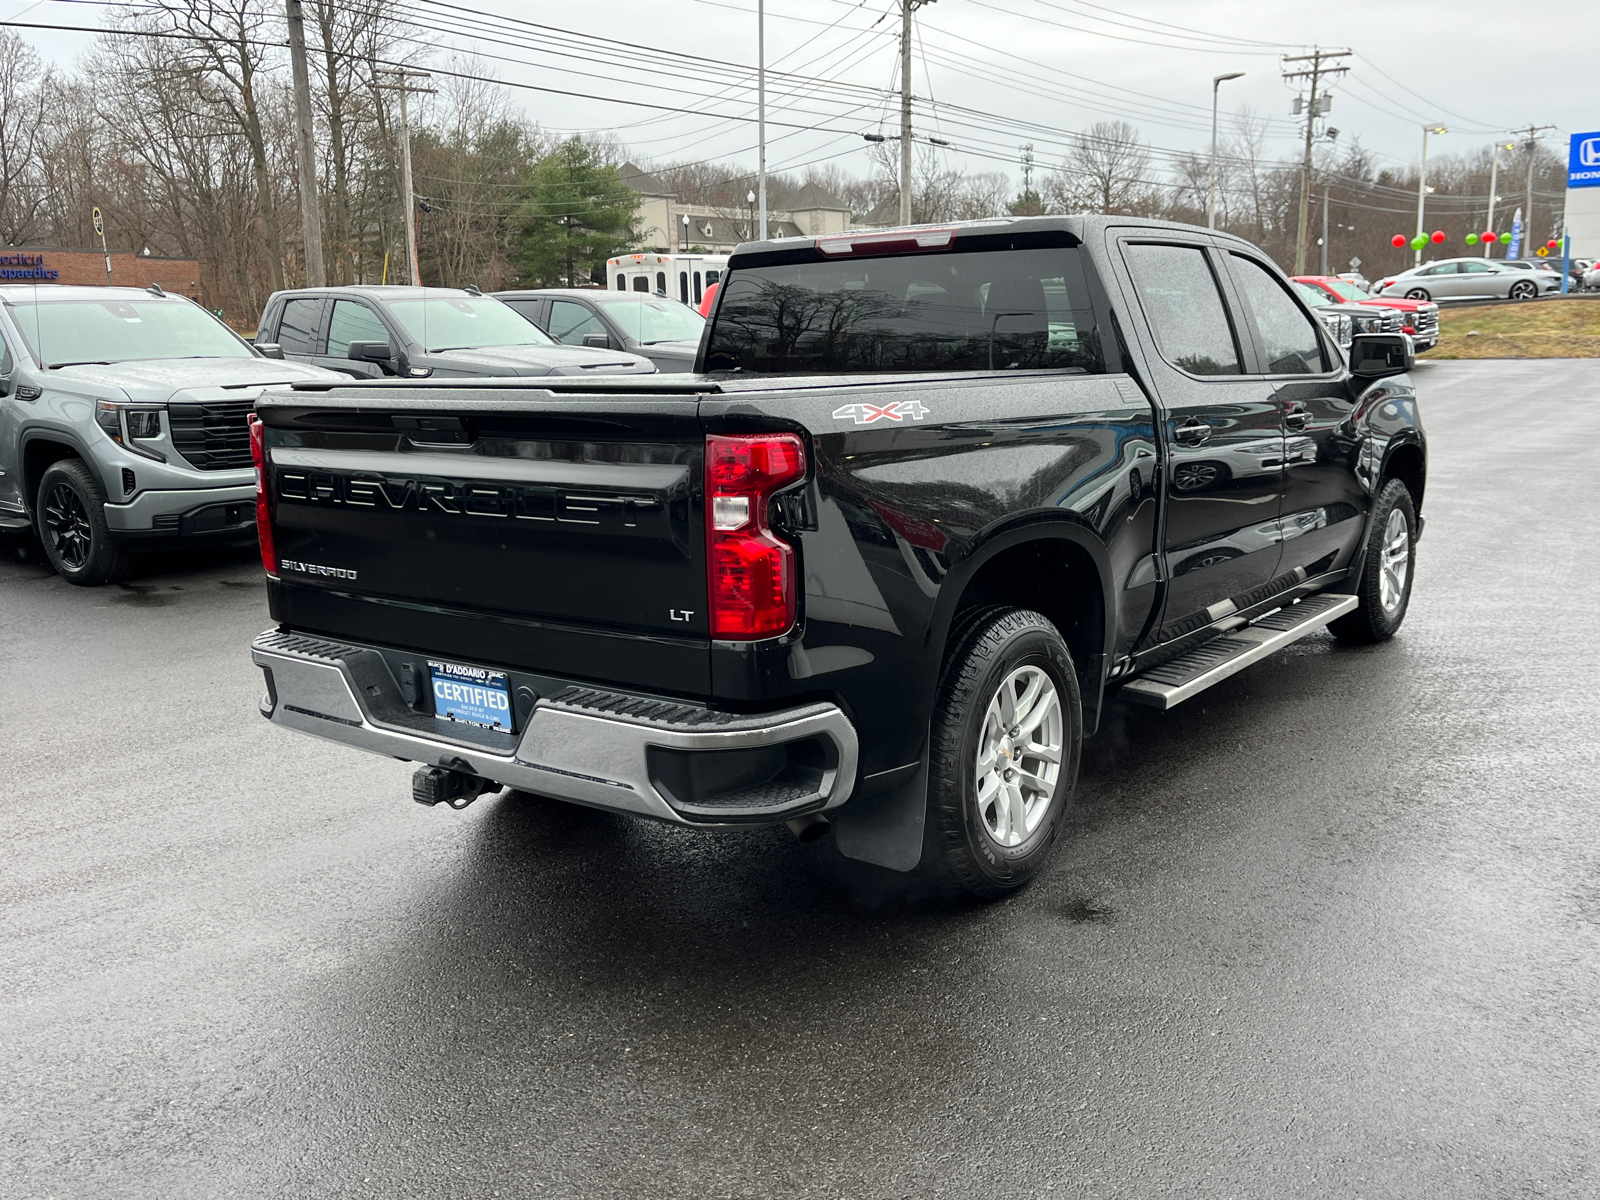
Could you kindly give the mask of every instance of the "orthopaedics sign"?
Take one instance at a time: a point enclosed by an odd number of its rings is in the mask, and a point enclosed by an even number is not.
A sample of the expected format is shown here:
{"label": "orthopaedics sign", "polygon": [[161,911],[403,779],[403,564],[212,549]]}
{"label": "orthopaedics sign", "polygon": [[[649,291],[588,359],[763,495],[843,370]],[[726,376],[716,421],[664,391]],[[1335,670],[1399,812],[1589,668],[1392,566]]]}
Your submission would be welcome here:
{"label": "orthopaedics sign", "polygon": [[59,271],[44,266],[44,256],[36,254],[14,254],[0,254],[0,279],[29,279],[52,280],[59,278]]}
{"label": "orthopaedics sign", "polygon": [[1573,134],[1570,141],[1568,176],[1567,188],[1600,187],[1600,131]]}

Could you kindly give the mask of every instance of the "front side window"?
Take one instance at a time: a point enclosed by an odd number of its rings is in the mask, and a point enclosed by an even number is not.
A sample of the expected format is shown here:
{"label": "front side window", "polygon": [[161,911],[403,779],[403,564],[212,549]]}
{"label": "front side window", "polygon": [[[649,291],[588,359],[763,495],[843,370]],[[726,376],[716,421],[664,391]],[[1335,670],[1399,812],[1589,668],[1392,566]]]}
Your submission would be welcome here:
{"label": "front side window", "polygon": [[1242,374],[1239,352],[1218,285],[1203,250],[1198,247],[1156,244],[1131,244],[1126,247],[1126,257],[1138,289],[1156,343],[1166,361],[1191,374],[1205,376]]}
{"label": "front side window", "polygon": [[1495,273],[1495,268],[1490,266],[1487,262],[1477,261],[1471,261],[1457,265],[1459,272],[1465,274],[1486,274]]}
{"label": "front side window", "polygon": [[33,355],[46,366],[183,358],[251,358],[254,352],[214,316],[186,300],[149,298],[82,301],[54,301],[43,299],[13,304],[12,313],[16,326]]}
{"label": "front side window", "polygon": [[425,347],[428,352],[514,345],[550,345],[553,341],[540,329],[497,298],[465,296],[432,296],[423,298],[388,301],[388,310],[413,339]]}
{"label": "front side window", "polygon": [[314,355],[318,353],[317,336],[323,300],[311,298],[291,298],[286,302],[279,325],[276,339],[285,354]]}
{"label": "front side window", "polygon": [[1077,250],[1056,246],[1030,249],[982,250],[806,262],[735,270],[726,274],[706,359],[713,368],[778,373],[957,371],[1051,368],[1103,373],[1098,330]]}
{"label": "front side window", "polygon": [[1318,374],[1327,369],[1323,357],[1322,342],[1314,322],[1294,301],[1290,294],[1267,268],[1254,260],[1236,254],[1231,256],[1237,278],[1253,315],[1261,346],[1265,370],[1269,374]]}
{"label": "front side window", "polygon": [[328,343],[328,354],[335,357],[346,358],[352,341],[369,341],[386,342],[390,340],[389,332],[375,312],[366,305],[359,302],[341,299],[335,300],[329,326]]}
{"label": "front side window", "polygon": [[604,323],[584,305],[568,301],[552,301],[548,333],[558,342],[571,345],[583,345],[584,337],[592,334],[609,335]]}

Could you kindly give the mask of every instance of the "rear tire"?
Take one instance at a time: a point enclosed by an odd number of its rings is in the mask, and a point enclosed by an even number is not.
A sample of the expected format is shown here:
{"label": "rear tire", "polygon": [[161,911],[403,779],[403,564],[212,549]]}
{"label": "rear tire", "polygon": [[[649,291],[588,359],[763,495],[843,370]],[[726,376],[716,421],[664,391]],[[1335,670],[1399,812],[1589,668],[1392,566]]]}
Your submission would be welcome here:
{"label": "rear tire", "polygon": [[929,788],[921,870],[938,883],[986,899],[1003,896],[1029,883],[1043,869],[1065,824],[1075,786],[1082,744],[1082,704],[1072,657],[1054,625],[1036,611],[999,607],[968,616],[955,629],[938,692],[931,727]]}
{"label": "rear tire", "polygon": [[1357,592],[1358,608],[1330,623],[1328,628],[1339,640],[1355,644],[1370,644],[1388,640],[1397,632],[1407,613],[1414,575],[1416,514],[1410,491],[1399,479],[1391,479],[1384,485],[1375,504]]}
{"label": "rear tire", "polygon": [[1426,302],[1431,300],[1431,297],[1427,290],[1422,288],[1413,288],[1405,292],[1405,298],[1411,300]]}
{"label": "rear tire", "polygon": [[104,494],[96,478],[79,459],[65,458],[50,465],[43,474],[37,496],[36,520],[46,559],[57,574],[70,583],[81,586],[96,586],[126,577],[132,558],[114,543],[104,513]]}

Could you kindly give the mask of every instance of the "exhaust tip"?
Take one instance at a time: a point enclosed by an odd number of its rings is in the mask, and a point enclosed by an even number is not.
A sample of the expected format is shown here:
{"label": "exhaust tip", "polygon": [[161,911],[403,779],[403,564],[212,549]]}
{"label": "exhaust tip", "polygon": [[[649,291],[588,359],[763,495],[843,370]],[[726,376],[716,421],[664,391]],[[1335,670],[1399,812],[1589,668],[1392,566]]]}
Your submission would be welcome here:
{"label": "exhaust tip", "polygon": [[802,845],[813,842],[826,834],[831,827],[831,822],[825,817],[819,814],[809,815],[785,821],[784,824]]}

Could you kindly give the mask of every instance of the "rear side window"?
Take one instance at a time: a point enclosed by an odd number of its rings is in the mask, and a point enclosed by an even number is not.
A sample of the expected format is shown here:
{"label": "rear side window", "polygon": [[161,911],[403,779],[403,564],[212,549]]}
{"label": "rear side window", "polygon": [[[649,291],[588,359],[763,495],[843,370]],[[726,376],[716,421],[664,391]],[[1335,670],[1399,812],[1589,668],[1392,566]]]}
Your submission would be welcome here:
{"label": "rear side window", "polygon": [[1312,318],[1298,306],[1278,279],[1261,264],[1238,255],[1233,255],[1234,272],[1251,310],[1259,336],[1266,374],[1317,374],[1327,369],[1322,348],[1322,342]]}
{"label": "rear side window", "polygon": [[374,311],[362,303],[346,300],[335,300],[329,325],[328,344],[328,354],[337,357],[347,357],[350,341],[390,341],[390,334]]}
{"label": "rear side window", "polygon": [[1240,355],[1218,285],[1203,250],[1197,247],[1154,244],[1129,244],[1124,251],[1158,348],[1167,361],[1191,374],[1205,376],[1242,374]]}
{"label": "rear side window", "polygon": [[726,275],[706,360],[710,369],[779,373],[966,371],[1055,368],[1099,373],[1104,371],[1098,332],[1078,250],[1059,247],[989,250],[797,263],[735,270]]}
{"label": "rear side window", "polygon": [[317,335],[323,300],[307,298],[291,298],[286,302],[278,328],[276,340],[286,354],[314,355],[318,353]]}

